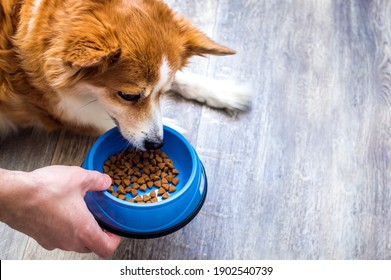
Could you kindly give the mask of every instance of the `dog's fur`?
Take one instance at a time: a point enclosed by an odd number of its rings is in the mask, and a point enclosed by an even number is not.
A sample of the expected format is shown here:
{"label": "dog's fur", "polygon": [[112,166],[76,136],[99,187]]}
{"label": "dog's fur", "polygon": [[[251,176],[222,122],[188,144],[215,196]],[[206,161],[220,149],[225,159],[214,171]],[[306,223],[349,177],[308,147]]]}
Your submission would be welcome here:
{"label": "dog's fur", "polygon": [[162,142],[162,124],[159,103],[160,95],[171,88],[188,98],[197,100],[218,108],[245,109],[249,98],[241,89],[223,87],[223,82],[214,82],[212,87],[210,81],[182,73],[177,71],[185,67],[190,57],[194,55],[224,55],[235,54],[232,50],[214,42],[184,19],[176,14],[161,1],[157,0],[0,0],[0,135],[22,126],[42,126],[50,130],[61,128],[68,128],[86,133],[103,132],[116,124],[126,139],[140,149],[159,147]]}

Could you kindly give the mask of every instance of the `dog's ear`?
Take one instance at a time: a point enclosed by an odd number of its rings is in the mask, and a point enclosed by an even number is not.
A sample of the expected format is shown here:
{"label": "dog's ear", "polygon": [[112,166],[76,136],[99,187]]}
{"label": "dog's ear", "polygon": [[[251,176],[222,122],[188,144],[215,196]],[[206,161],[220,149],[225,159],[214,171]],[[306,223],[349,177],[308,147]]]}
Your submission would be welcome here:
{"label": "dog's ear", "polygon": [[204,56],[205,55],[216,55],[220,56],[227,55],[232,55],[236,53],[235,51],[229,48],[215,42],[207,36],[204,33],[193,26],[190,23],[183,19],[180,19],[180,31],[182,38],[184,42],[184,47],[185,51],[184,56],[187,57],[194,55]]}
{"label": "dog's ear", "polygon": [[102,66],[108,66],[118,61],[121,55],[121,50],[119,46],[115,45],[111,46],[106,42],[100,42],[99,40],[95,40],[87,38],[81,38],[75,42],[71,42],[67,44],[67,49],[63,53],[63,60],[65,64],[73,68],[80,68]]}

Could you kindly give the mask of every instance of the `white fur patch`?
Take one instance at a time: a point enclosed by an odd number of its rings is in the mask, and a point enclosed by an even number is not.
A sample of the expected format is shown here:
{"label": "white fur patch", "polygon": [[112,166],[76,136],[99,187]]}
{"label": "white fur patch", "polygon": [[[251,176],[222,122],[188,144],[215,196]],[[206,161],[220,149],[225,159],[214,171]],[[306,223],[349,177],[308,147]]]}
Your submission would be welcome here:
{"label": "white fur patch", "polygon": [[172,90],[189,99],[195,100],[202,103],[206,103],[208,106],[233,110],[245,110],[249,107],[251,99],[250,91],[247,87],[238,85],[230,80],[217,80],[211,79],[198,75],[187,72],[178,71],[175,76],[175,80],[172,86]]}
{"label": "white fur patch", "polygon": [[[172,75],[172,71],[166,58],[164,57],[162,61],[162,63],[160,67],[160,74],[159,79],[153,90],[152,95],[155,95],[162,91],[164,92],[169,90],[171,86],[172,79],[173,79]],[[153,126],[157,127],[159,128],[158,135],[159,137],[163,137],[163,124],[160,107],[159,104],[152,103],[153,117],[153,121],[152,119]]]}
{"label": "white fur patch", "polygon": [[155,86],[152,95],[156,94],[161,91],[168,91],[170,88],[171,83],[172,79],[171,75],[172,71],[170,67],[166,58],[163,58],[162,63],[160,67],[160,76],[158,82]]}
{"label": "white fur patch", "polygon": [[34,3],[34,4],[31,11],[31,17],[29,22],[28,31],[31,31],[34,26],[36,14],[41,4],[42,0],[35,0]]}
{"label": "white fur patch", "polygon": [[95,94],[99,93],[102,89],[89,85],[83,84],[75,87],[71,90],[66,92],[62,92],[59,94],[60,98],[60,102],[58,104],[58,109],[61,115],[64,119],[76,124],[85,125],[90,125],[95,127],[102,133],[110,129],[116,125],[98,101]]}

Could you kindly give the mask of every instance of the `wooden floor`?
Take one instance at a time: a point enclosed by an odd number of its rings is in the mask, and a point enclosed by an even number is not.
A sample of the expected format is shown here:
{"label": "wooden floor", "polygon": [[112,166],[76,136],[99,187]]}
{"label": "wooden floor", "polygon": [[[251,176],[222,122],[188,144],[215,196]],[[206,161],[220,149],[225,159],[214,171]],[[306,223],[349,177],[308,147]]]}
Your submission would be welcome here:
{"label": "wooden floor", "polygon": [[[241,1],[227,0],[169,0],[169,4],[176,10],[189,18],[213,38],[237,50],[237,56],[213,58],[196,58],[190,66],[194,72],[221,79],[232,78],[251,87],[253,95],[252,110],[243,114],[230,114],[212,109],[178,98],[169,98],[164,101],[165,116],[177,119],[181,126],[188,128],[188,138],[196,149],[207,171],[209,186],[206,202],[197,217],[183,229],[166,237],[149,240],[124,239],[112,259],[391,259],[391,1],[383,0],[245,0]],[[28,130],[2,141],[0,148],[0,166],[4,168],[28,170],[51,164],[80,165],[93,139],[63,132],[49,135],[43,132]],[[44,250],[33,240],[0,224],[0,259],[96,259],[96,255]]]}

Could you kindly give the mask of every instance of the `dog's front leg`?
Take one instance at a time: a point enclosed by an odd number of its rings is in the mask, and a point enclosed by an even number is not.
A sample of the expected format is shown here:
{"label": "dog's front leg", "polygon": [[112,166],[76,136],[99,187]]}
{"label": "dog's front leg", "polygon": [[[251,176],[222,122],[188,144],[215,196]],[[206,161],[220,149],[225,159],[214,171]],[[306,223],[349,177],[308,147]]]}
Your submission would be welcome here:
{"label": "dog's front leg", "polygon": [[239,110],[243,111],[248,109],[250,104],[250,92],[248,87],[236,85],[233,81],[227,80],[217,80],[208,78],[187,72],[177,71],[171,90],[177,93],[188,99],[195,100],[201,103],[204,103],[211,107],[222,109],[235,110]]}

